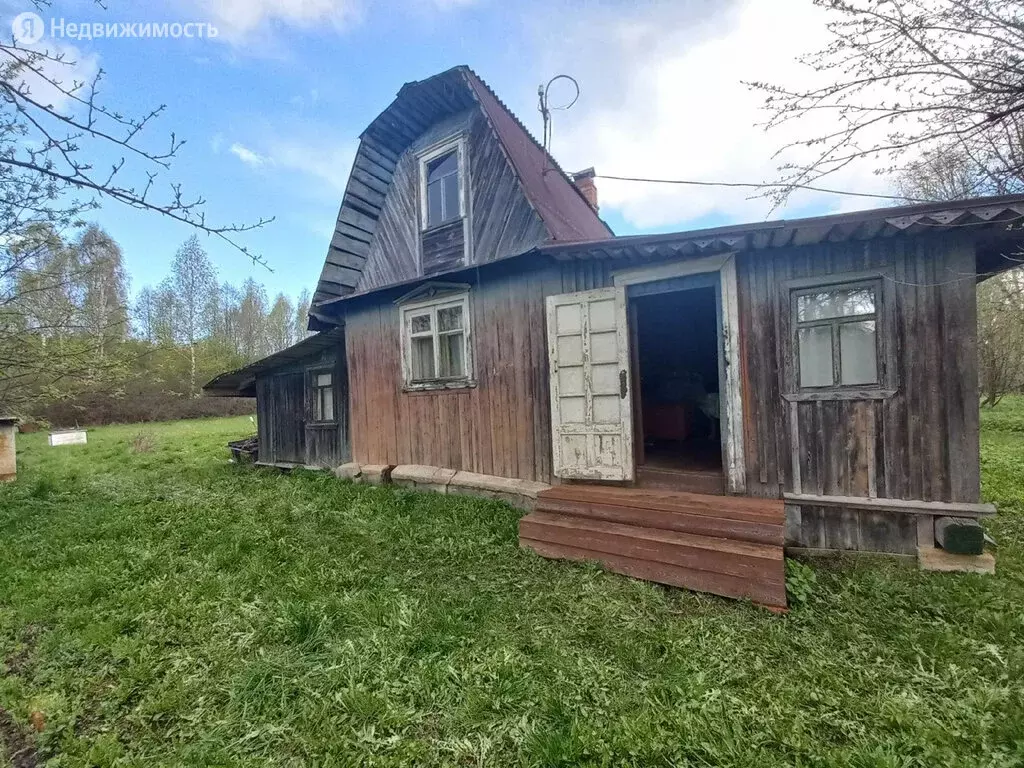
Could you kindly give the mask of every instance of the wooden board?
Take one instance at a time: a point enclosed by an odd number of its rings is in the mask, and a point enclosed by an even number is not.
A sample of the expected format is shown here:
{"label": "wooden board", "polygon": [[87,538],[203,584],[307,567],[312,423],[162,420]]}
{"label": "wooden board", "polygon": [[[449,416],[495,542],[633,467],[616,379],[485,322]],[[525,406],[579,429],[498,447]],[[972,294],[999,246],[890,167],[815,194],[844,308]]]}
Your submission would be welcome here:
{"label": "wooden board", "polygon": [[732,597],[749,598],[768,606],[786,607],[783,546],[784,512],[782,503],[763,500],[581,485],[555,487],[538,494],[536,510],[520,522],[520,544],[546,557],[599,561],[611,570],[630,576]]}

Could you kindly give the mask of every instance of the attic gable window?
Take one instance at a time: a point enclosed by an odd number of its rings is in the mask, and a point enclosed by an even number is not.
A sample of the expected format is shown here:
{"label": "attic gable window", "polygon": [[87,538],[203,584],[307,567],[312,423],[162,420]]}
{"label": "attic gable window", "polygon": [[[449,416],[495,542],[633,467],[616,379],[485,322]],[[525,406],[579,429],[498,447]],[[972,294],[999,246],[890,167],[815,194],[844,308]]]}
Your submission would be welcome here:
{"label": "attic gable window", "polygon": [[402,304],[400,310],[402,329],[402,355],[405,387],[412,390],[421,389],[454,388],[472,386],[472,356],[470,346],[470,320],[468,291],[454,292],[445,291],[436,297]]}
{"label": "attic gable window", "polygon": [[462,197],[462,180],[464,164],[463,142],[459,138],[435,147],[420,156],[421,198],[423,229],[431,229],[460,219],[465,215]]}

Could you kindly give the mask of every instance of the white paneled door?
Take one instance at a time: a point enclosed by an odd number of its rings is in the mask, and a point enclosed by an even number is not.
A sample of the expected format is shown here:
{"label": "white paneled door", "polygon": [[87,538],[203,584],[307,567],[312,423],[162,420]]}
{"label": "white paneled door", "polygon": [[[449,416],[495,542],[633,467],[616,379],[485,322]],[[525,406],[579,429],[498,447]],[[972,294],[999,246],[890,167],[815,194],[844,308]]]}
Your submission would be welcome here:
{"label": "white paneled door", "polygon": [[547,313],[551,390],[554,474],[560,478],[614,481],[632,481],[634,472],[630,361],[625,289],[618,287],[547,297]]}

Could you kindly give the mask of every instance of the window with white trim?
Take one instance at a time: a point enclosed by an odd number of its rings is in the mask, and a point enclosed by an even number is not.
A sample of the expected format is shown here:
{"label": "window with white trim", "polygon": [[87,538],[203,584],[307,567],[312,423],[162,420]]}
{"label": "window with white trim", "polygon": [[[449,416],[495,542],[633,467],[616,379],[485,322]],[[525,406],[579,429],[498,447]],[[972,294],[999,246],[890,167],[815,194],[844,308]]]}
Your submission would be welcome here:
{"label": "window with white trim", "polygon": [[315,423],[335,422],[334,401],[334,390],[333,373],[329,371],[312,371],[311,375],[312,418]]}
{"label": "window with white trim", "polygon": [[420,179],[422,218],[423,229],[429,229],[447,224],[463,218],[464,212],[462,189],[462,176],[464,161],[463,141],[459,138],[440,145],[420,155]]}
{"label": "window with white trim", "polygon": [[880,386],[879,315],[879,305],[881,297],[880,281],[868,281],[795,290],[791,296],[797,361],[797,376],[799,387],[804,390],[817,390]]}
{"label": "window with white trim", "polygon": [[467,293],[401,306],[403,336],[403,364],[406,387],[414,388],[446,387],[468,385],[472,377],[472,364],[469,344],[470,332],[469,302]]}

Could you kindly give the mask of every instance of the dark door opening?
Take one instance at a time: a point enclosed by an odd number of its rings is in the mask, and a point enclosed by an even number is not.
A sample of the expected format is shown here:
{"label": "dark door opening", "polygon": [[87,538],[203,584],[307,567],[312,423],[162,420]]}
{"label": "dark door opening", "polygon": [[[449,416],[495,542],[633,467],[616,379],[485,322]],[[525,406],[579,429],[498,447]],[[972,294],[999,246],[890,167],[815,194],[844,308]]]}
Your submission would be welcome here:
{"label": "dark door opening", "polygon": [[701,275],[693,277],[631,287],[630,299],[636,375],[637,478],[640,485],[670,487],[699,492],[724,493],[723,455],[721,437],[722,350],[718,275]]}

